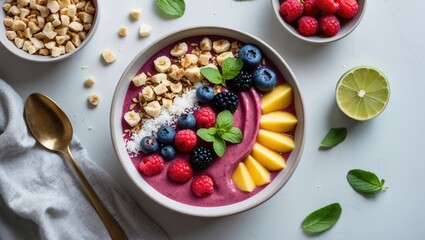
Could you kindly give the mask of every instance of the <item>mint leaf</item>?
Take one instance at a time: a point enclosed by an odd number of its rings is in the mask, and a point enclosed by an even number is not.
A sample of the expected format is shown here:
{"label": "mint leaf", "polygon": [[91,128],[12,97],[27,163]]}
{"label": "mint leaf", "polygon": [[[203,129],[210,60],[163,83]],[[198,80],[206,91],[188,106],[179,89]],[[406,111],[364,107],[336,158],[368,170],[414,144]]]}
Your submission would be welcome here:
{"label": "mint leaf", "polygon": [[344,141],[347,135],[347,129],[345,128],[331,128],[329,132],[327,134],[322,141],[320,145],[320,148],[327,148],[325,149],[331,148],[335,146]]}
{"label": "mint leaf", "polygon": [[202,129],[198,129],[197,134],[200,138],[207,142],[213,142],[214,140],[214,135],[212,135],[208,133],[208,129],[204,128],[200,128]]}
{"label": "mint leaf", "polygon": [[230,80],[236,77],[239,73],[243,66],[243,62],[241,59],[237,58],[232,58],[230,57],[225,59],[222,65],[222,74],[224,79],[226,80]]}
{"label": "mint leaf", "polygon": [[210,127],[212,128],[208,128],[208,134],[213,135],[215,135],[217,133],[217,129],[214,127]]}
{"label": "mint leaf", "polygon": [[176,17],[178,17],[183,16],[183,15],[185,11],[185,4],[184,0],[155,0],[157,7],[165,14],[169,16]]}
{"label": "mint leaf", "polygon": [[237,128],[233,127],[229,130],[229,131],[222,134],[221,136],[224,140],[229,142],[234,143],[236,144],[241,142],[243,138],[243,135],[241,130]]}
{"label": "mint leaf", "polygon": [[302,228],[308,233],[317,233],[322,232],[332,227],[338,220],[340,216],[342,211],[341,207],[339,203],[334,203],[317,210],[308,215],[302,222]]}
{"label": "mint leaf", "polygon": [[361,193],[371,194],[375,194],[381,192],[381,190],[386,189],[384,186],[385,180],[380,180],[375,174],[371,172],[358,169],[352,169],[354,170],[350,170],[347,174],[347,180],[353,189]]}
{"label": "mint leaf", "polygon": [[222,157],[224,154],[226,150],[226,144],[224,140],[220,137],[215,136],[213,143],[213,148],[216,153],[219,157]]}
{"label": "mint leaf", "polygon": [[216,122],[216,127],[222,130],[228,131],[229,130],[233,127],[234,121],[232,113],[228,110],[224,110],[217,115]]}
{"label": "mint leaf", "polygon": [[223,82],[223,78],[219,71],[217,69],[209,67],[205,67],[207,68],[201,68],[200,73],[212,83],[215,84],[222,84]]}

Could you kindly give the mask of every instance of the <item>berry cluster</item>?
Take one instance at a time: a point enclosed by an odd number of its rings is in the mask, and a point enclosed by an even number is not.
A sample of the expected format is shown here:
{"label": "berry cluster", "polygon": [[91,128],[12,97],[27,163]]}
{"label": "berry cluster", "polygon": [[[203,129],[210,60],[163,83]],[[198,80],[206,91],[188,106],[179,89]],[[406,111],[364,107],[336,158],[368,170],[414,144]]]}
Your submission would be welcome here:
{"label": "berry cluster", "polygon": [[[191,187],[195,195],[202,197],[206,196],[213,191],[213,184],[212,180],[209,176],[203,175],[193,180],[193,169],[197,169],[201,170],[206,168],[211,165],[214,160],[213,152],[209,149],[205,147],[197,146],[197,138],[195,130],[201,128],[208,128],[214,126],[216,121],[216,113],[209,107],[204,107],[194,113],[188,113],[182,114],[177,120],[177,124],[176,129],[168,125],[161,126],[156,133],[156,137],[152,136],[147,136],[142,139],[140,143],[141,150],[145,155],[139,164],[139,169],[141,173],[148,177],[156,175],[162,172],[165,167],[165,161],[171,161],[167,170],[167,175],[170,180],[178,184],[184,184],[188,182],[192,179]],[[177,153],[184,154],[189,154],[190,161],[176,156]]]}
{"label": "berry cluster", "polygon": [[304,36],[312,36],[319,33],[326,37],[331,37],[336,35],[339,31],[341,27],[341,22],[352,19],[357,14],[358,8],[357,0],[283,0],[279,10],[280,14],[285,21],[289,23],[293,23],[296,26],[299,33]]}

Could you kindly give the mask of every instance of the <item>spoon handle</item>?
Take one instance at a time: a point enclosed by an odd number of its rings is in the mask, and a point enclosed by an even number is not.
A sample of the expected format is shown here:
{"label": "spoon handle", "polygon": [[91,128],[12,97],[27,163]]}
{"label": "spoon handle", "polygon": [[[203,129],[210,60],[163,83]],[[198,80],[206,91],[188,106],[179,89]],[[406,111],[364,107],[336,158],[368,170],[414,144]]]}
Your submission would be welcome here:
{"label": "spoon handle", "polygon": [[65,150],[61,151],[65,156],[71,163],[81,181],[88,196],[99,215],[111,237],[114,240],[126,240],[127,238],[123,231],[119,225],[111,215],[106,208],[84,175],[74,159],[70,150],[69,145]]}

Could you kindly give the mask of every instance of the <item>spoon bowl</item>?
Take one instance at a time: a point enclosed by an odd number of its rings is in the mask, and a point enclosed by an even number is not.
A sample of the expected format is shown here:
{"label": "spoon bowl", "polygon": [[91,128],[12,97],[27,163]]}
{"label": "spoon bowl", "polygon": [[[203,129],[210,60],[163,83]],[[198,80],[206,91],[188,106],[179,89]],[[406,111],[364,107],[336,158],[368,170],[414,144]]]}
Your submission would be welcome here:
{"label": "spoon bowl", "polygon": [[123,231],[106,208],[84,175],[73,157],[69,147],[72,139],[73,131],[70,121],[61,108],[50,98],[40,93],[34,93],[29,96],[25,102],[24,113],[26,122],[30,131],[37,141],[46,148],[50,150],[62,153],[70,162],[79,177],[88,196],[106,227],[112,239],[127,239]]}

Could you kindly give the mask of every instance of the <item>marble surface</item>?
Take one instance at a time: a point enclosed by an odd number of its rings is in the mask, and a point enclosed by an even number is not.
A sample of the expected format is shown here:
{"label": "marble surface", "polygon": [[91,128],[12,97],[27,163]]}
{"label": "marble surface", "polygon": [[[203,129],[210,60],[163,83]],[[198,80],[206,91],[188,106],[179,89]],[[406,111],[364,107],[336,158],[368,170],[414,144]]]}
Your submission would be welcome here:
{"label": "marble surface", "polygon": [[[270,0],[235,1],[231,0],[199,1],[188,0],[184,17],[173,19],[164,18],[157,11],[153,1],[128,1],[103,0],[99,27],[96,35],[84,49],[65,61],[50,64],[34,63],[19,59],[0,45],[0,77],[14,87],[23,98],[33,92],[45,93],[58,102],[72,121],[74,129],[92,158],[118,181],[150,216],[162,226],[172,239],[313,239],[303,232],[300,225],[305,216],[314,210],[334,202],[339,202],[343,208],[340,221],[330,230],[313,238],[315,239],[420,239],[425,231],[425,191],[424,184],[425,154],[421,146],[425,143],[425,114],[422,106],[425,101],[425,76],[423,71],[425,48],[423,41],[425,33],[422,29],[422,10],[425,6],[422,1],[414,0],[408,2],[383,0],[369,1],[363,20],[354,32],[342,40],[326,45],[313,45],[296,40],[280,26],[272,11]],[[186,216],[169,210],[157,204],[140,192],[126,175],[115,155],[110,137],[109,122],[109,112],[114,89],[123,71],[137,53],[169,32],[182,28],[202,25],[223,26],[242,30],[261,38],[281,54],[295,73],[303,96],[306,113],[306,141],[303,155],[296,171],[284,188],[268,201],[258,207],[243,213],[227,217],[209,219]],[[378,67],[388,76],[391,86],[391,99],[385,111],[372,121],[357,122],[345,117],[337,107],[334,98],[334,90],[339,77],[347,70],[358,65],[370,65]],[[387,190],[374,197],[366,197],[353,191],[346,181],[347,171],[356,168],[372,171],[386,180]],[[348,138],[334,149],[323,151],[318,149],[319,143],[331,127],[348,127]],[[99,55],[104,48],[115,52],[118,58],[113,64],[104,65]],[[150,23],[153,27],[152,35],[146,38],[138,38],[138,29],[141,23]],[[93,109],[87,106],[87,96],[96,92],[101,98],[99,106]],[[131,8],[143,8],[140,20],[134,22],[128,17]],[[84,88],[83,82],[90,75],[97,81],[91,89]],[[120,26],[127,26],[129,35],[121,39],[117,33]]]}

